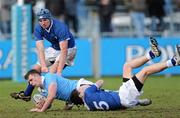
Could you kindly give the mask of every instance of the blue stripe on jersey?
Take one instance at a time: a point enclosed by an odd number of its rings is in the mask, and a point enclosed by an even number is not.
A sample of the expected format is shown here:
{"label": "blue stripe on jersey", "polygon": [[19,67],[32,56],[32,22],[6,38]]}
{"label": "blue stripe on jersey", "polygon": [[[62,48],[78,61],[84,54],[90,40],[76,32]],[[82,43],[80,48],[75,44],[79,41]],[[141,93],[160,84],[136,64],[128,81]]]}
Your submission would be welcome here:
{"label": "blue stripe on jersey", "polygon": [[85,90],[84,99],[85,104],[86,104],[90,111],[91,109],[91,111],[98,110],[113,110],[120,109],[121,104],[120,103],[120,98],[118,92],[108,91],[104,91],[99,89],[94,85],[90,87]]}
{"label": "blue stripe on jersey", "polygon": [[56,99],[67,101],[71,100],[70,99],[71,92],[76,88],[77,84],[78,81],[76,80],[71,80],[64,78],[61,76],[59,76],[56,74],[47,73],[44,77],[45,77],[43,84],[45,90],[48,91],[48,88],[50,84],[54,82],[57,83],[57,88]]}
{"label": "blue stripe on jersey", "polygon": [[62,22],[56,19],[52,19],[51,23],[52,22],[53,23],[51,28],[49,32],[42,28],[39,23],[37,24],[36,25],[34,29],[34,33],[35,39],[36,41],[40,40],[44,40],[44,39],[48,40],[51,44],[52,47],[57,50],[60,50],[59,43],[60,42],[64,40],[68,40],[68,48],[76,47],[75,46],[75,41],[73,36],[66,25]]}

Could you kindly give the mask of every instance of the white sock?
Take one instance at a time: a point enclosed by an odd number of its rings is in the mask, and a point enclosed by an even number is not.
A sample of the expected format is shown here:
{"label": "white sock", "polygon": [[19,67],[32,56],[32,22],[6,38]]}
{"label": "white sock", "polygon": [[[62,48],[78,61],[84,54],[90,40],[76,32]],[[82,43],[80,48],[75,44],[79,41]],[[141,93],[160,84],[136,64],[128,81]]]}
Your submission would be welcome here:
{"label": "white sock", "polygon": [[166,63],[168,67],[172,67],[173,65],[171,61],[172,60],[168,60]]}
{"label": "white sock", "polygon": [[146,55],[146,58],[150,60],[151,59],[152,59],[149,53],[149,51]]}

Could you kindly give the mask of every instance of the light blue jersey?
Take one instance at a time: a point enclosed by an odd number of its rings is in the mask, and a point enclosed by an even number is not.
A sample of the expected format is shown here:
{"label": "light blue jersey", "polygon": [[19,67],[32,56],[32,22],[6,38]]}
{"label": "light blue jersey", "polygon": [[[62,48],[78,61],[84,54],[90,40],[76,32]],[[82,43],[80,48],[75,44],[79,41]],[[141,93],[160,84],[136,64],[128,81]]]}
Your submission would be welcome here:
{"label": "light blue jersey", "polygon": [[35,39],[36,41],[40,40],[44,40],[44,39],[48,40],[51,44],[51,48],[52,47],[56,50],[60,50],[59,43],[60,42],[64,40],[68,40],[68,48],[72,48],[75,47],[75,41],[71,33],[66,25],[62,22],[56,19],[52,18],[53,19],[49,19],[51,20],[51,24],[49,28],[47,29],[43,29],[38,22],[37,24],[36,24],[34,29],[34,33]]}
{"label": "light blue jersey", "polygon": [[46,92],[48,91],[48,88],[51,83],[57,83],[57,88],[56,99],[62,100],[65,101],[69,101],[70,99],[71,92],[76,88],[77,84],[78,81],[76,80],[71,80],[64,78],[63,77],[56,74],[46,73],[48,74],[45,74],[43,82],[43,86]]}
{"label": "light blue jersey", "polygon": [[92,86],[86,89],[84,93],[84,101],[87,108],[92,111],[99,110],[113,110],[120,109],[121,106],[120,101],[119,93],[118,92],[110,91],[104,91],[100,89],[97,88],[96,85],[92,85]]}

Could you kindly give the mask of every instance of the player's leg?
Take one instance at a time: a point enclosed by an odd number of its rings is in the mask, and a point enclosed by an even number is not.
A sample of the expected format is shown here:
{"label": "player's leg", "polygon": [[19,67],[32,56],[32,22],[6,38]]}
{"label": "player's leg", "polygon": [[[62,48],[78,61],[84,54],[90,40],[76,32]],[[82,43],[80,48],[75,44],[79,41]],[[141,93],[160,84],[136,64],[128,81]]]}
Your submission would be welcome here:
{"label": "player's leg", "polygon": [[[145,57],[147,56],[143,56],[138,58],[131,60],[133,61],[126,62],[123,67],[123,79],[126,79],[131,78],[133,74],[132,75],[132,71],[135,67],[136,68],[140,66],[150,60]],[[124,80],[122,81],[126,82]]]}
{"label": "player's leg", "polygon": [[[69,48],[68,51],[66,62],[63,69],[64,69],[68,66],[72,66],[74,63],[74,59],[76,55],[76,47],[72,48]],[[59,53],[55,60],[54,64],[50,67],[50,71],[51,73],[55,73],[57,70],[59,62],[59,55],[60,57]]]}
{"label": "player's leg", "polygon": [[58,63],[59,65],[58,61],[56,61],[50,66],[49,71],[51,73],[56,73],[57,71]]}
{"label": "player's leg", "polygon": [[[140,92],[143,86],[143,84],[135,77],[136,76],[132,77],[132,71],[133,69],[141,66],[150,60],[156,57],[159,57],[161,55],[161,51],[158,48],[158,44],[155,38],[151,37],[150,38],[150,43],[151,49],[146,55],[135,59],[125,64],[123,70],[123,82],[125,82],[129,80],[129,78],[133,77],[132,78],[132,80],[133,80],[138,91]],[[145,106],[149,105],[153,102],[149,99],[139,99],[138,98],[137,103],[136,105]]]}
{"label": "player's leg", "polygon": [[125,82],[130,79],[127,79],[132,77],[132,70],[135,68],[137,68],[143,65],[150,60],[156,57],[159,57],[161,54],[161,52],[158,47],[158,44],[155,38],[151,37],[150,38],[149,43],[150,41],[151,50],[145,55],[137,58],[125,63],[123,67],[123,81]]}
{"label": "player's leg", "polygon": [[[133,87],[126,92],[132,91],[129,93],[131,93],[129,99],[131,98],[133,99],[128,102],[130,102],[135,101],[132,103],[137,103],[134,105],[140,105],[142,106],[151,104],[151,100],[147,99],[148,100],[144,99],[141,100],[137,98],[140,96],[140,91],[141,91],[144,84],[144,82],[146,79],[148,75],[159,72],[169,67],[179,65],[180,63],[180,55],[179,57],[180,51],[180,47],[179,50],[174,57],[166,62],[162,62],[160,63],[154,64],[150,66],[145,67],[139,72],[134,76],[132,77],[133,78],[122,85],[126,84],[124,85],[129,86],[131,86]],[[122,91],[123,89],[127,89],[128,87],[127,88],[123,88],[125,86],[122,86]],[[120,92],[123,93],[123,91]],[[123,100],[126,101],[126,100],[127,99]],[[135,87],[132,86],[134,86],[135,84]],[[124,103],[126,103],[125,101]],[[133,84],[134,82],[134,85]]]}
{"label": "player's leg", "polygon": [[152,74],[160,72],[166,69],[167,68],[175,66],[179,66],[180,64],[180,45],[177,45],[176,48],[177,51],[176,52],[172,59],[169,60],[165,62],[158,63],[148,66],[144,68],[139,72],[136,74],[136,76],[141,83],[143,84],[148,76]]}

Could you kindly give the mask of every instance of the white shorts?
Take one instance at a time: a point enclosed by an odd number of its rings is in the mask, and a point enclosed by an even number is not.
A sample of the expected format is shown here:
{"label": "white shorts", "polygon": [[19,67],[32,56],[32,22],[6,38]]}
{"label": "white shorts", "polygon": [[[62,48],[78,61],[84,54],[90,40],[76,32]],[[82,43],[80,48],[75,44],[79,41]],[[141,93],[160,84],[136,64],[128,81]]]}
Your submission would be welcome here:
{"label": "white shorts", "polygon": [[[49,47],[45,49],[45,60],[47,67],[51,66],[53,63],[51,62],[58,61],[60,55],[60,51],[58,50],[53,49],[55,48]],[[74,64],[74,60],[76,53],[76,47],[72,47],[74,48],[68,48],[68,52],[66,61],[66,65],[71,66]],[[36,63],[40,65],[39,61]]]}
{"label": "white shorts", "polygon": [[138,102],[138,98],[142,93],[143,92],[139,92],[136,87],[133,80],[131,79],[126,82],[122,84],[124,85],[120,86],[119,91],[120,100],[122,105],[128,108],[128,107],[132,107],[136,106],[136,105]]}
{"label": "white shorts", "polygon": [[89,84],[90,85],[95,84],[90,81],[86,80],[83,78],[81,78],[78,82],[76,88],[77,89],[79,89],[80,86],[84,84]]}

